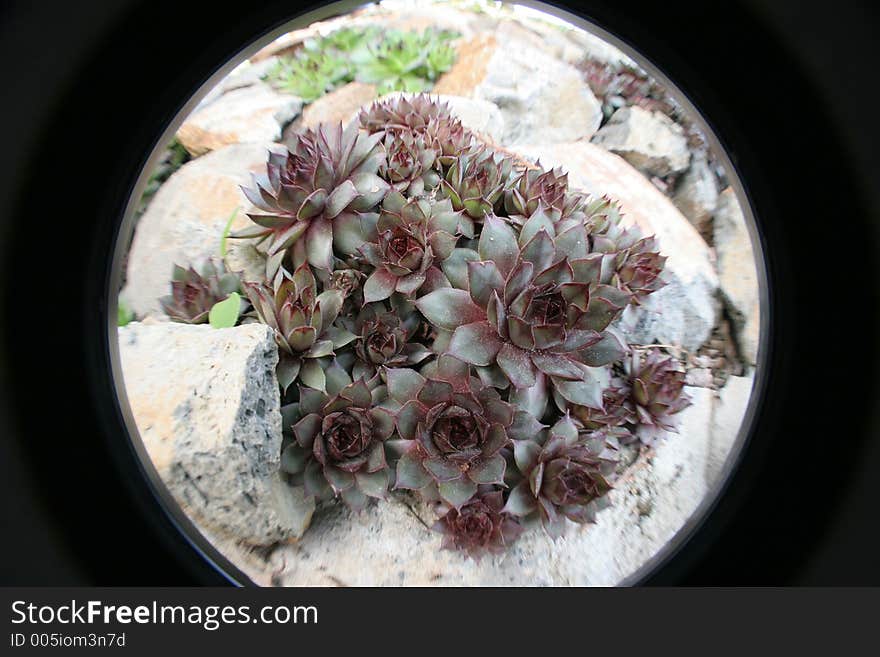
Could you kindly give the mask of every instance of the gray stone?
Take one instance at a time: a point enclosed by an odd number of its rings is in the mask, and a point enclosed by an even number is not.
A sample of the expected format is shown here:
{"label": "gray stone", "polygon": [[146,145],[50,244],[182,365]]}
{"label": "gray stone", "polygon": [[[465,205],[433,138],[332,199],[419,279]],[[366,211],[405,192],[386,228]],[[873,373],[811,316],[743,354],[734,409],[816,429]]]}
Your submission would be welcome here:
{"label": "gray stone", "polygon": [[719,194],[716,178],[705,157],[695,157],[676,187],[673,197],[673,201],[685,217],[704,235],[711,232],[711,220],[717,206]]}
{"label": "gray stone", "polygon": [[277,92],[264,82],[255,83],[231,89],[207,104],[199,107],[186,119],[177,132],[177,138],[194,157],[232,144],[272,142],[280,139],[283,127],[297,116],[302,106],[302,101],[293,96]]}
{"label": "gray stone", "polygon": [[755,255],[743,212],[732,188],[727,188],[721,193],[714,220],[714,238],[720,284],[723,297],[733,318],[740,353],[749,364],[756,364],[760,332],[760,302]]}
{"label": "gray stone", "polygon": [[291,586],[313,585],[390,586],[573,586],[618,584],[633,574],[668,544],[705,498],[707,489],[704,477],[708,447],[712,392],[702,388],[687,388],[695,403],[683,412],[679,434],[670,434],[656,446],[656,452],[643,454],[627,472],[611,494],[613,506],[599,513],[597,525],[581,526],[570,523],[564,536],[555,541],[539,529],[528,531],[506,554],[484,559],[478,563],[456,552],[441,550],[439,534],[428,529],[434,518],[430,509],[401,496],[353,515],[342,504],[320,509],[310,529],[296,545],[279,547],[265,567],[277,572],[276,583]]}
{"label": "gray stone", "polygon": [[468,97],[493,103],[499,107],[504,120],[504,129],[500,144],[506,146],[525,142],[546,144],[586,139],[594,134],[601,121],[601,106],[577,70],[573,67],[524,42],[515,40],[501,41],[491,34],[484,34],[459,45],[458,58],[453,68],[440,78],[434,88],[435,93]]}
{"label": "gray stone", "polygon": [[683,129],[662,113],[649,111],[636,106],[617,109],[609,120],[593,137],[592,142],[621,156],[639,170],[649,175],[662,177],[683,171],[689,167],[690,155]]}
{"label": "gray stone", "polygon": [[[274,144],[257,144],[238,144],[224,147],[187,163],[172,175],[159,189],[144,215],[139,219],[128,259],[126,284],[121,294],[124,303],[139,317],[162,312],[158,299],[168,293],[173,264],[198,267],[208,257],[218,257],[223,230],[234,211],[233,231],[253,224],[244,214],[255,210],[242,193],[240,187],[251,183],[251,173],[264,170],[269,148],[284,148]],[[227,240],[227,262],[234,271],[243,271],[246,279],[259,280],[264,270],[264,261],[250,242],[236,240]]]}
{"label": "gray stone", "polygon": [[570,186],[598,196],[607,195],[621,204],[624,223],[638,226],[645,235],[657,235],[662,254],[668,257],[664,274],[669,284],[650,296],[641,308],[627,310],[619,326],[631,342],[641,344],[658,343],[679,345],[693,352],[707,340],[716,323],[718,312],[717,290],[718,282],[711,251],[696,230],[666,196],[622,158],[588,142],[574,143],[518,147],[518,153],[540,162],[546,168],[560,166],[569,172]]}
{"label": "gray stone", "polygon": [[280,476],[281,419],[279,390],[275,372],[278,356],[271,329],[258,323],[218,330],[206,325],[191,326],[167,322],[151,324],[133,322],[118,330],[120,362],[125,393],[141,438],[154,467],[183,511],[206,531],[232,541],[262,545],[300,537],[309,523],[314,505],[296,497]]}
{"label": "gray stone", "polygon": [[730,377],[724,387],[719,391],[713,412],[708,457],[706,465],[706,480],[710,488],[718,482],[732,453],[739,434],[753,389],[754,377],[751,375],[747,377]]}

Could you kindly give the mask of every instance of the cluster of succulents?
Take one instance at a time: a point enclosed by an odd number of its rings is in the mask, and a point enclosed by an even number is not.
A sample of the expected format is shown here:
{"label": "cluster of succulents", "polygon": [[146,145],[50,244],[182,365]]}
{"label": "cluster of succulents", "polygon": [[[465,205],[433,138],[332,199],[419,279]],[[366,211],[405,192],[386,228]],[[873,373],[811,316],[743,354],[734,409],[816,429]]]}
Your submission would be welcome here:
{"label": "cluster of succulents", "polygon": [[[630,346],[614,326],[627,305],[639,303],[662,285],[664,260],[654,239],[622,226],[618,208],[609,199],[589,197],[570,188],[564,172],[544,170],[493,150],[460,124],[446,105],[422,94],[373,103],[349,127],[326,125],[300,134],[285,154],[269,153],[266,169],[243,190],[256,209],[248,215],[253,225],[229,237],[251,240],[266,257],[265,279],[241,284],[254,309],[242,321],[259,321],[272,328],[279,350],[278,372],[285,434],[281,464],[290,486],[303,486],[307,499],[339,498],[354,510],[393,494],[415,496],[436,510],[444,547],[460,549],[476,558],[506,549],[528,527],[541,526],[555,537],[569,522],[593,523],[617,477],[621,444],[652,444],[663,432],[675,430],[676,415],[688,404],[680,364],[657,349]],[[172,319],[196,318],[217,295],[215,284],[176,282]]]}
{"label": "cluster of succulents", "polygon": [[376,85],[380,94],[396,91],[417,92],[429,90],[437,78],[451,67],[455,60],[455,51],[450,42],[459,35],[445,30],[427,29],[423,33],[366,26],[342,28],[322,37],[309,39],[292,55],[283,57],[266,73],[266,78],[281,90],[299,97],[306,103],[310,103],[333,89],[355,80]]}

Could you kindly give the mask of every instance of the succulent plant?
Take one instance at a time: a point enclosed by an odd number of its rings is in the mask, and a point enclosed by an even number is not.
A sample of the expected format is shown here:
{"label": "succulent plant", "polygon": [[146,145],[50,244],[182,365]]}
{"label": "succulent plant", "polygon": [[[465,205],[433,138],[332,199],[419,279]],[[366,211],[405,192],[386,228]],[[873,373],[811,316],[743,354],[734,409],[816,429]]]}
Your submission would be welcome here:
{"label": "succulent plant", "polygon": [[438,164],[448,168],[457,156],[471,148],[475,143],[475,138],[452,113],[447,102],[434,101],[426,94],[410,95],[403,94],[399,96],[374,103],[368,108],[361,111],[359,115],[360,125],[371,134],[381,131],[393,134],[411,133],[424,139],[426,145],[434,149]]}
{"label": "succulent plant", "polygon": [[379,367],[408,367],[417,365],[433,354],[421,343],[409,340],[419,334],[422,328],[422,318],[413,308],[407,313],[402,304],[396,304],[394,310],[388,310],[383,303],[369,303],[364,305],[353,323],[352,331],[357,337],[353,344],[359,362],[354,364],[352,374],[353,378],[372,379]]}
{"label": "succulent plant", "polygon": [[390,192],[385,198],[376,226],[375,239],[362,245],[360,251],[364,259],[375,268],[364,284],[364,299],[367,303],[385,299],[395,292],[411,296],[431,278],[435,279],[435,285],[447,283],[438,265],[451,254],[455,247],[458,232],[472,230],[470,222],[454,211],[449,202],[431,202],[425,199],[407,199],[398,192]]}
{"label": "succulent plant", "polygon": [[598,409],[565,402],[565,400],[561,400],[560,406],[570,411],[571,415],[584,427],[591,430],[612,427],[619,427],[634,424],[636,420],[635,410],[631,398],[631,388],[625,380],[619,377],[613,377],[609,386],[602,391],[602,408]]}
{"label": "succulent plant", "polygon": [[515,408],[503,401],[496,389],[482,384],[479,379],[471,376],[469,365],[449,356],[443,356],[426,376],[409,369],[390,369],[386,371],[388,394],[400,407],[396,414],[397,432],[405,442],[397,467],[396,487],[421,491],[426,498],[433,498],[435,486],[440,499],[455,508],[460,508],[476,494],[479,485],[503,484],[506,462],[500,451],[511,441],[507,431],[514,424]]}
{"label": "succulent plant", "polygon": [[368,498],[384,498],[391,479],[383,443],[394,433],[394,418],[390,412],[374,405],[371,391],[362,379],[346,385],[333,396],[308,388],[300,388],[296,412],[300,419],[291,427],[297,441],[286,448],[283,461],[286,471],[291,474],[302,474],[306,494],[322,499],[332,495],[338,496],[353,509],[361,509],[367,504]]}
{"label": "succulent plant", "polygon": [[386,134],[384,144],[388,159],[379,172],[395,189],[412,197],[421,196],[425,191],[429,191],[436,187],[440,180],[440,175],[434,168],[438,153],[427,144],[424,136],[408,131],[400,131]]}
{"label": "succulent plant", "polygon": [[641,353],[634,351],[630,359],[625,363],[631,389],[631,398],[636,414],[636,435],[645,444],[652,444],[667,431],[678,431],[678,413],[690,405],[690,398],[684,391],[685,373],[678,362],[673,358],[662,353],[659,349],[653,348]]}
{"label": "succulent plant", "polygon": [[453,159],[441,184],[442,191],[451,201],[455,210],[462,210],[474,219],[480,220],[493,211],[509,181],[513,168],[513,160],[484,147],[463,152]]}
{"label": "succulent plant", "polygon": [[564,530],[564,517],[576,523],[595,522],[596,512],[607,505],[606,494],[611,490],[618,458],[618,443],[614,436],[603,430],[593,431],[580,430],[567,414],[535,440],[523,440],[514,442],[514,457],[517,468],[523,478],[510,492],[504,510],[518,517],[538,519],[551,536],[560,536]]}
{"label": "succulent plant", "polygon": [[484,556],[503,552],[520,537],[523,529],[516,517],[503,511],[504,504],[503,491],[489,487],[480,487],[485,489],[458,509],[445,505],[441,505],[442,515],[431,528],[443,534],[441,549],[461,550],[478,561]]}
{"label": "succulent plant", "polygon": [[356,337],[347,331],[333,326],[343,302],[343,295],[337,290],[329,289],[317,294],[317,282],[307,264],[303,264],[291,275],[282,269],[273,289],[264,283],[246,282],[244,287],[260,321],[272,328],[279,348],[278,379],[284,392],[297,377],[306,385],[323,390],[325,383],[324,373],[316,359],[331,355],[337,349],[353,341]]}
{"label": "succulent plant", "polygon": [[240,291],[240,280],[237,274],[229,272],[223,262],[218,263],[209,259],[203,266],[200,274],[192,267],[185,269],[177,265],[173,267],[171,284],[172,294],[161,298],[160,303],[164,312],[172,321],[190,324],[207,323],[210,310],[217,303],[224,300],[232,293]]}
{"label": "succulent plant", "polygon": [[255,225],[229,236],[236,238],[264,238],[269,240],[267,248],[268,278],[274,277],[285,253],[296,242],[304,236],[306,258],[312,266],[330,271],[333,266],[332,244],[333,230],[331,221],[352,212],[364,212],[372,209],[381,201],[390,185],[376,174],[384,160],[384,151],[380,143],[382,134],[364,135],[354,123],[344,130],[340,123],[332,127],[321,127],[296,136],[293,146],[285,153],[270,152],[265,174],[254,175],[254,188],[241,187],[247,199],[264,213],[248,213]]}
{"label": "succulent plant", "polygon": [[[506,549],[527,526],[538,522],[556,536],[566,521],[592,522],[614,481],[620,443],[649,442],[675,425],[677,413],[688,404],[680,368],[657,350],[632,350],[612,323],[626,309],[662,287],[665,261],[656,240],[623,223],[617,203],[571,190],[565,172],[523,165],[482,142],[455,118],[447,105],[423,95],[402,95],[371,104],[347,128],[323,126],[295,137],[287,153],[272,153],[266,171],[245,194],[262,212],[250,215],[256,225],[236,235],[254,240],[267,257],[265,281],[244,284],[256,318],[273,329],[278,347],[285,433],[281,464],[289,486],[304,486],[306,503],[336,495],[355,509],[399,489],[435,505],[444,546],[477,558]],[[337,34],[341,50],[357,40],[356,34]]]}
{"label": "succulent plant", "polygon": [[380,95],[395,91],[419,92],[428,90],[436,78],[451,67],[455,59],[455,51],[447,44],[456,34],[431,30],[420,33],[389,30],[383,34],[383,39],[371,47],[371,57],[360,65],[356,73],[356,80],[377,85]]}
{"label": "succulent plant", "polygon": [[539,372],[550,377],[557,391],[569,402],[600,408],[603,383],[596,369],[621,358],[627,349],[615,334],[604,330],[629,302],[629,295],[615,287],[599,283],[602,254],[588,254],[587,235],[583,225],[575,224],[564,233],[556,234],[552,223],[539,211],[525,223],[518,237],[511,227],[492,214],[487,217],[479,239],[478,258],[468,263],[467,290],[452,288],[439,289],[418,299],[416,305],[429,321],[453,333],[448,349],[449,353],[471,364],[484,367],[497,365],[503,375],[517,390],[535,386]]}

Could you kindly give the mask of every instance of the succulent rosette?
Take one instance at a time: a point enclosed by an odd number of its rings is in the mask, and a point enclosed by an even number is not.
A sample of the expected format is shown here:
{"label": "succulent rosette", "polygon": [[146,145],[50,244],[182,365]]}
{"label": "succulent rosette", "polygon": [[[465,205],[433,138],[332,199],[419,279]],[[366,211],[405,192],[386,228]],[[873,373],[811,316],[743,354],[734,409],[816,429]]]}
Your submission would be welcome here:
{"label": "succulent rosette", "polygon": [[467,289],[447,288],[436,290],[418,299],[416,305],[432,324],[453,332],[448,348],[449,353],[473,365],[498,368],[505,379],[517,389],[530,388],[537,383],[539,373],[549,377],[560,394],[569,402],[601,409],[601,392],[607,382],[607,372],[599,368],[623,357],[627,349],[616,334],[605,330],[629,301],[629,296],[615,287],[599,283],[603,254],[588,254],[586,229],[577,222],[558,235],[551,220],[539,210],[523,226],[518,237],[510,226],[492,214],[487,217],[478,243],[478,257],[468,262]]}
{"label": "succulent rosette", "polygon": [[549,535],[558,536],[564,532],[566,518],[577,523],[595,522],[596,513],[607,505],[606,494],[611,490],[618,461],[618,442],[614,435],[603,430],[589,431],[579,428],[567,414],[535,439],[514,441],[514,459],[522,480],[511,489],[504,510],[520,518],[539,520]]}
{"label": "succulent rosette", "polygon": [[297,377],[308,386],[322,390],[325,385],[325,376],[318,359],[333,354],[334,350],[353,341],[356,336],[333,325],[342,306],[343,296],[338,290],[329,289],[317,294],[317,282],[308,265],[304,263],[291,275],[282,268],[273,289],[264,283],[246,282],[244,287],[260,321],[272,328],[279,351],[279,362],[277,371],[279,383],[285,391]]}
{"label": "succulent rosette", "polygon": [[538,163],[538,169],[526,169],[504,192],[504,207],[508,215],[525,218],[529,217],[538,210],[539,204],[542,208],[559,211],[561,219],[562,211],[570,206],[570,196],[568,192],[568,175],[560,170],[543,171]]}
{"label": "succulent rosette", "polygon": [[641,353],[635,351],[625,364],[631,388],[631,398],[636,414],[636,434],[642,442],[649,445],[653,443],[666,432],[678,430],[678,414],[691,403],[690,398],[684,391],[685,373],[678,362],[655,348]]}
{"label": "succulent rosette", "polygon": [[240,280],[237,274],[229,272],[223,263],[218,264],[209,259],[203,266],[200,274],[192,267],[185,269],[177,265],[173,267],[171,284],[172,294],[159,299],[163,311],[172,321],[190,324],[199,324],[207,322],[210,310],[217,303],[226,299],[231,293],[240,291]]}
{"label": "succulent rosette", "polygon": [[[647,444],[676,425],[677,415],[688,404],[681,367],[656,349],[632,351],[613,323],[623,312],[662,287],[665,262],[656,240],[623,223],[617,203],[573,191],[563,170],[528,166],[485,143],[453,116],[448,105],[424,95],[405,94],[372,104],[347,126],[323,126],[292,137],[287,151],[270,153],[266,169],[244,193],[259,210],[249,215],[255,224],[234,236],[251,239],[266,258],[265,281],[242,284],[256,319],[271,328],[278,346],[283,425],[281,467],[288,485],[304,487],[304,514],[313,512],[315,500],[337,496],[355,510],[396,490],[436,505],[443,546],[477,558],[504,550],[533,522],[558,535],[569,521],[592,522],[615,480],[619,444],[639,440]],[[236,281],[219,268],[199,274],[178,268],[164,307],[173,320],[200,323]]]}
{"label": "succulent rosette", "polygon": [[341,123],[333,126],[324,126],[297,135],[286,153],[270,152],[265,174],[254,175],[253,188],[241,187],[247,199],[262,212],[247,214],[255,225],[230,235],[236,238],[259,238],[267,240],[267,276],[273,277],[287,250],[302,237],[308,261],[313,267],[332,270],[333,221],[344,215],[369,211],[380,202],[390,185],[376,174],[385,161],[385,152],[381,144],[382,133],[367,135],[359,131],[354,123],[344,130]]}
{"label": "succulent rosette", "polygon": [[436,187],[440,180],[440,175],[435,169],[437,156],[437,152],[427,144],[424,137],[411,131],[387,132],[383,143],[387,154],[386,162],[379,168],[379,174],[389,182],[393,188],[412,197],[420,196]]}
{"label": "succulent rosette", "polygon": [[486,147],[479,147],[464,151],[452,160],[444,178],[440,184],[442,192],[450,199],[454,208],[463,211],[474,220],[481,220],[492,212],[509,182],[513,169],[513,160]]}
{"label": "succulent rosette", "polygon": [[471,230],[469,222],[453,210],[449,201],[432,202],[425,199],[406,199],[398,192],[390,192],[386,197],[376,224],[374,240],[361,245],[359,249],[364,260],[375,268],[364,284],[364,301],[368,303],[386,299],[396,292],[407,296],[412,295],[427,282],[433,287],[449,284],[438,265],[451,254],[456,245],[458,232]]}
{"label": "succulent rosette", "polygon": [[334,396],[313,389],[301,388],[298,404],[294,410],[299,419],[292,426],[295,442],[286,448],[283,457],[284,469],[290,474],[301,474],[306,495],[321,499],[333,495],[340,497],[353,509],[362,509],[370,498],[382,498],[386,497],[391,475],[385,455],[385,442],[394,432],[394,417],[388,410],[374,405],[371,391],[362,379],[342,387]]}
{"label": "succulent rosette", "polygon": [[443,534],[441,549],[461,550],[478,561],[486,555],[502,553],[519,538],[523,529],[516,517],[503,511],[504,504],[503,491],[489,487],[480,487],[485,489],[459,508],[441,505],[442,515],[431,528]]}
{"label": "succulent rosette", "polygon": [[396,414],[396,425],[399,436],[405,441],[397,467],[396,487],[420,491],[428,499],[432,498],[434,486],[440,498],[452,507],[459,508],[476,494],[479,485],[503,484],[506,462],[500,451],[511,442],[507,431],[514,425],[515,408],[502,400],[497,389],[487,386],[471,374],[467,364],[449,356],[443,356],[423,375],[411,369],[389,369],[386,373],[388,394],[400,407]]}
{"label": "succulent rosette", "polygon": [[568,403],[561,399],[557,400],[562,408],[569,410],[572,416],[584,427],[591,430],[610,427],[619,427],[634,424],[636,420],[635,408],[631,398],[631,389],[628,383],[620,377],[613,377],[610,382],[609,386],[602,391],[602,408],[600,409]]}
{"label": "succulent rosette", "polygon": [[352,374],[355,379],[362,378],[371,379],[376,373],[378,367],[410,367],[422,362],[433,354],[423,344],[410,340],[422,333],[422,318],[409,303],[409,308],[404,304],[395,304],[392,310],[387,309],[383,303],[371,303],[363,306],[352,326],[352,331],[357,337],[353,344],[358,361],[354,364]]}

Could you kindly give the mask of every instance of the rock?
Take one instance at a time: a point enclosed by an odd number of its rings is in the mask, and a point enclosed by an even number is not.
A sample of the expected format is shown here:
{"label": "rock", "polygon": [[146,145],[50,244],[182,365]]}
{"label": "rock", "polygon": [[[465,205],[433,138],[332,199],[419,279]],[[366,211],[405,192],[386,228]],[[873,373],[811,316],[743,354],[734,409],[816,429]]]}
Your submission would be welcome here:
{"label": "rock", "polygon": [[711,435],[705,475],[708,486],[713,486],[718,482],[739,436],[739,432],[744,419],[753,388],[753,375],[745,377],[730,376],[724,387],[720,390],[713,411]]}
{"label": "rock", "polygon": [[314,128],[323,123],[335,123],[342,122],[347,123],[354,114],[363,106],[368,104],[377,98],[377,90],[375,86],[358,82],[351,82],[319,98],[305,108],[302,115],[301,128]]}
{"label": "rock", "polygon": [[592,138],[593,143],[621,156],[638,169],[644,173],[662,178],[674,173],[683,171],[688,168],[690,155],[683,129],[662,113],[648,111],[637,106],[617,109],[607,122]]}
{"label": "rock", "polygon": [[573,586],[618,584],[631,577],[671,539],[701,503],[707,491],[704,474],[708,449],[712,392],[701,388],[688,388],[695,404],[683,412],[680,432],[659,443],[653,455],[639,457],[612,494],[613,507],[601,512],[596,525],[584,526],[570,524],[565,536],[555,542],[539,529],[527,532],[506,554],[476,562],[456,552],[440,550],[440,535],[428,529],[434,519],[429,510],[405,497],[398,497],[354,515],[340,504],[318,510],[311,527],[296,545],[279,547],[271,557],[273,570],[281,569],[276,581],[287,586],[329,585],[334,586]]}
{"label": "rock", "polygon": [[231,89],[209,103],[198,108],[186,119],[177,132],[177,138],[194,157],[230,144],[271,142],[280,139],[283,127],[297,116],[302,106],[301,100],[293,96],[276,92],[267,84],[259,82],[247,86]]}
{"label": "rock", "polygon": [[695,157],[690,166],[678,183],[673,196],[673,201],[682,213],[697,229],[703,235],[711,234],[711,220],[717,206],[719,193],[715,175],[704,157]]}
{"label": "rock", "polygon": [[[269,148],[284,148],[274,144],[260,143],[227,146],[185,164],[162,185],[138,223],[128,258],[126,284],[121,293],[124,302],[139,318],[151,313],[161,313],[159,298],[169,293],[169,283],[174,264],[199,267],[206,258],[218,256],[222,234],[229,218],[236,212],[231,230],[237,230],[252,224],[244,213],[255,210],[241,192],[240,185],[251,183],[250,173],[264,169]],[[264,270],[263,260],[250,242],[227,240],[227,260],[233,271],[243,270],[246,279],[259,280]]]}
{"label": "rock", "polygon": [[566,38],[575,44],[584,54],[585,58],[619,67],[638,68],[636,62],[614,45],[602,38],[588,31],[579,29],[573,29],[566,32]]}
{"label": "rock", "polygon": [[281,421],[280,400],[275,370],[278,358],[272,330],[258,323],[218,331],[206,325],[192,326],[174,323],[143,324],[134,322],[118,330],[120,358],[126,395],[141,438],[152,463],[177,502],[191,519],[209,532],[231,540],[261,545],[300,537],[309,523],[313,505],[295,497],[293,492],[280,478]]}
{"label": "rock", "polygon": [[206,107],[228,92],[237,89],[263,84],[262,79],[265,74],[277,64],[278,58],[272,57],[255,63],[248,60],[241,63],[209,91],[207,95],[200,101],[193,113]]}
{"label": "rock", "polygon": [[545,144],[587,139],[594,134],[601,120],[601,106],[576,69],[523,42],[513,40],[501,42],[491,34],[485,34],[461,43],[458,48],[458,58],[453,67],[438,80],[434,88],[434,93],[468,97],[491,102],[498,106],[504,118],[504,130],[499,144],[506,146],[525,142]]}
{"label": "rock", "polygon": [[[463,126],[476,133],[489,143],[499,143],[504,134],[504,118],[498,107],[491,102],[464,97],[432,93],[430,97],[438,102],[448,104],[451,111],[461,122]],[[377,102],[381,102],[398,97],[410,97],[414,95],[403,92],[394,92],[380,97]],[[356,119],[361,109],[368,109],[370,102],[351,114],[350,120]]]}
{"label": "rock", "polygon": [[716,294],[718,279],[713,264],[711,251],[699,234],[668,198],[622,158],[588,142],[576,142],[543,146],[520,146],[518,152],[534,160],[539,160],[545,168],[560,166],[569,172],[570,187],[598,195],[607,195],[621,203],[624,223],[637,225],[646,235],[655,234],[659,240],[661,252],[668,257],[665,271],[669,285],[650,296],[640,309],[628,308],[620,327],[632,343],[647,344],[656,341],[665,344],[677,344],[693,352],[706,341],[716,323],[718,308]]}
{"label": "rock", "polygon": [[722,295],[733,318],[737,340],[741,355],[750,364],[756,364],[760,332],[760,302],[756,261],[744,215],[733,189],[728,187],[721,193],[714,220],[714,240]]}

